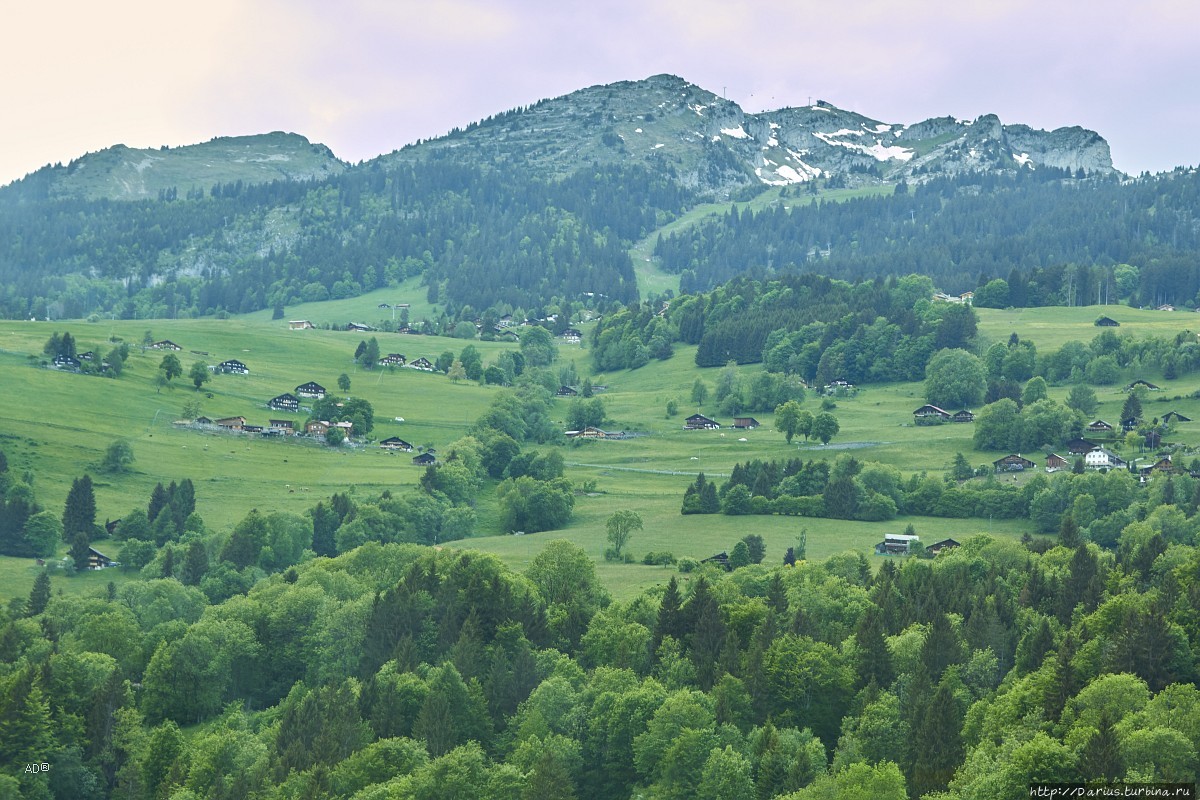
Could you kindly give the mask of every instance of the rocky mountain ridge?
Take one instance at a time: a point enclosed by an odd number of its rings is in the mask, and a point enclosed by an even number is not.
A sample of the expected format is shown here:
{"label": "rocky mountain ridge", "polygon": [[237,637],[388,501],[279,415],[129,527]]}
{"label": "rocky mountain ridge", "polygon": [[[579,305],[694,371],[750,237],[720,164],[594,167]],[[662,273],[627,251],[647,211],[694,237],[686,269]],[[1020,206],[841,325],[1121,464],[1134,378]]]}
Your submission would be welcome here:
{"label": "rocky mountain ridge", "polygon": [[[993,114],[969,121],[942,116],[908,125],[881,121],[825,102],[752,114],[733,102],[670,74],[645,79],[594,86],[493,116],[443,136],[409,145],[363,164],[367,168],[426,159],[521,167],[549,176],[566,176],[589,164],[639,165],[667,173],[683,187],[719,197],[770,185],[857,186],[902,181],[916,182],[969,171],[1007,173],[1047,166],[1097,174],[1115,174],[1107,142],[1097,133],[1074,126],[1047,132],[1019,124],[1005,125]],[[326,148],[295,133],[274,133],[255,136],[221,137],[202,144],[156,149],[136,149],[119,145],[58,165],[45,167],[12,186],[25,197],[133,200],[175,196],[239,181],[245,184],[320,179],[353,169]]]}
{"label": "rocky mountain ridge", "polygon": [[707,192],[763,185],[803,184],[817,180],[850,186],[903,180],[917,181],[969,171],[1009,173],[1046,166],[1098,174],[1114,174],[1108,143],[1096,133],[1075,126],[1046,132],[1023,125],[1005,125],[993,114],[970,121],[941,117],[908,125],[883,122],[820,100],[810,106],[750,114],[735,103],[672,75],[659,75],[640,81],[594,86],[493,117],[441,138],[422,142],[380,158],[385,161],[432,157],[499,163],[528,163],[540,169],[567,174],[588,163],[637,163],[670,171],[682,185]]}
{"label": "rocky mountain ridge", "polygon": [[120,144],[77,158],[65,165],[58,164],[44,167],[12,186],[25,185],[28,192],[42,199],[81,199],[142,200],[168,196],[185,196],[189,192],[209,191],[216,184],[260,184],[278,180],[318,180],[339,174],[347,168],[325,145],[311,143],[306,137],[294,133],[275,132],[267,134],[216,138],[204,143],[174,147],[132,148]]}

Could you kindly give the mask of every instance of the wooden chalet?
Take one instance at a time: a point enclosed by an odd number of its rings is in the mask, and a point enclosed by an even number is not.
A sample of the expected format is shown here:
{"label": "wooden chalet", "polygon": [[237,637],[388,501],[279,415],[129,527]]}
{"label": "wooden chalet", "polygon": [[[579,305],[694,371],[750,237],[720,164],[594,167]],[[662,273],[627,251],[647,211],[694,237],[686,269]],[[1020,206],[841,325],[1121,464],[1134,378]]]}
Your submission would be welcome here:
{"label": "wooden chalet", "polygon": [[760,423],[753,417],[735,417],[733,423],[732,428],[739,429],[749,430],[759,427]]}
{"label": "wooden chalet", "polygon": [[51,364],[53,368],[61,370],[72,371],[79,371],[82,367],[80,360],[74,357],[64,354],[60,354],[55,356]]}
{"label": "wooden chalet", "polygon": [[997,472],[1017,472],[1035,468],[1035,463],[1028,459],[1024,458],[1019,454],[1011,454],[993,462],[993,466]]}
{"label": "wooden chalet", "polygon": [[373,327],[362,323],[350,322],[345,330],[357,332],[370,332],[376,330]]}
{"label": "wooden chalet", "polygon": [[944,420],[948,421],[952,415],[943,409],[934,405],[928,404],[922,406],[913,412],[915,420]]}
{"label": "wooden chalet", "polygon": [[1163,415],[1162,419],[1163,423],[1169,424],[1173,422],[1177,423],[1190,422],[1193,420],[1173,410]]}
{"label": "wooden chalet", "polygon": [[88,552],[87,561],[85,567],[88,570],[99,570],[111,567],[119,566],[119,562],[115,561],[93,547],[89,547]]}
{"label": "wooden chalet", "polygon": [[1046,472],[1051,473],[1064,469],[1068,469],[1071,465],[1066,458],[1054,453],[1047,454],[1045,469]]}
{"label": "wooden chalet", "polygon": [[315,327],[311,321],[307,320],[291,320],[289,323],[289,330],[301,330],[314,329]]}
{"label": "wooden chalet", "polygon": [[414,449],[411,444],[398,437],[391,437],[380,442],[380,447],[385,450],[410,452]]}
{"label": "wooden chalet", "polygon": [[1100,316],[1094,323],[1095,326],[1108,327],[1116,327],[1120,326],[1120,323],[1106,316]]}
{"label": "wooden chalet", "polygon": [[1165,311],[1172,312],[1176,310],[1174,306],[1170,304],[1164,304],[1159,306],[1154,310],[1161,311]]}
{"label": "wooden chalet", "polygon": [[913,543],[919,543],[919,536],[915,535],[897,534],[887,534],[883,542],[877,544],[874,549],[875,555],[907,555],[911,552]]}
{"label": "wooden chalet", "polygon": [[409,368],[431,372],[436,370],[434,364],[424,357],[420,357],[415,360],[410,362],[406,366]]}
{"label": "wooden chalet", "polygon": [[437,464],[437,459],[436,455],[430,452],[426,452],[412,458],[412,464],[419,466],[431,466]]}
{"label": "wooden chalet", "polygon": [[378,363],[380,366],[397,367],[403,367],[407,362],[405,355],[396,353],[390,353],[379,359]]}
{"label": "wooden chalet", "polygon": [[502,328],[506,328],[511,327],[514,323],[513,316],[510,314],[504,314],[499,318],[498,323],[498,327]]}
{"label": "wooden chalet", "polygon": [[689,430],[714,429],[719,429],[720,425],[716,421],[697,413],[688,417],[684,422],[684,429]]}
{"label": "wooden chalet", "polygon": [[728,572],[733,570],[733,568],[729,561],[729,557],[726,551],[722,552],[701,560],[700,564],[713,564]]}
{"label": "wooden chalet", "polygon": [[1144,439],[1145,446],[1149,449],[1158,449],[1162,444],[1162,434],[1159,430],[1156,429],[1145,432]]}
{"label": "wooden chalet", "polygon": [[180,351],[184,348],[169,340],[162,340],[148,345],[148,349],[176,351]]}
{"label": "wooden chalet", "polygon": [[1090,433],[1097,434],[1109,434],[1113,433],[1114,429],[1112,425],[1103,420],[1098,419],[1087,426],[1085,430]]}
{"label": "wooden chalet", "polygon": [[299,410],[299,399],[291,393],[284,393],[268,401],[267,405],[269,409],[279,411],[290,411],[295,412]]}
{"label": "wooden chalet", "polygon": [[1172,462],[1171,456],[1167,455],[1160,458],[1152,464],[1141,466],[1137,469],[1142,476],[1148,476],[1155,472],[1171,474],[1177,471]]}
{"label": "wooden chalet", "polygon": [[555,394],[560,397],[574,397],[578,395],[578,391],[569,386],[561,385]]}
{"label": "wooden chalet", "polygon": [[1138,419],[1135,417],[1129,417],[1121,420],[1120,423],[1122,430],[1127,433],[1134,430],[1138,427]]}
{"label": "wooden chalet", "polygon": [[242,430],[247,433],[258,433],[260,434],[264,432],[264,428],[260,425],[255,425],[247,424],[243,426]]}
{"label": "wooden chalet", "polygon": [[1130,384],[1123,388],[1126,392],[1131,391],[1139,387],[1143,387],[1151,391],[1156,391],[1160,390],[1160,387],[1143,379],[1139,379],[1134,381]]}
{"label": "wooden chalet", "polygon": [[959,547],[960,543],[951,538],[949,538],[933,543],[926,548],[927,552],[933,555]]}
{"label": "wooden chalet", "polygon": [[973,423],[975,419],[975,415],[971,410],[963,409],[956,412],[950,417],[950,421],[956,423]]}
{"label": "wooden chalet", "polygon": [[412,335],[422,335],[422,331],[416,328],[409,326],[403,326],[399,328],[395,331],[399,334]]}
{"label": "wooden chalet", "polygon": [[238,374],[245,375],[249,374],[249,369],[244,363],[236,359],[230,359],[220,363],[216,368],[218,372],[229,374]]}
{"label": "wooden chalet", "polygon": [[268,425],[269,430],[276,431],[281,435],[291,435],[295,433],[295,426],[292,420],[269,419]]}
{"label": "wooden chalet", "polygon": [[568,328],[560,335],[564,340],[571,343],[578,343],[582,341],[583,333],[577,329],[572,328]]}
{"label": "wooden chalet", "polygon": [[193,420],[193,424],[198,425],[212,425],[215,423],[212,419],[205,416],[200,416]]}
{"label": "wooden chalet", "polygon": [[90,362],[95,360],[96,356],[94,351],[85,351],[87,352],[77,353],[76,357],[81,361],[86,361]]}
{"label": "wooden chalet", "polygon": [[222,428],[229,430],[235,430],[239,431],[244,429],[247,421],[245,417],[241,416],[217,419],[214,424]]}
{"label": "wooden chalet", "polygon": [[306,423],[305,428],[305,433],[312,436],[323,436],[327,433],[330,426],[329,421],[317,420],[313,420]]}
{"label": "wooden chalet", "polygon": [[305,398],[316,399],[323,399],[326,395],[326,388],[312,381],[311,381],[295,387],[294,391],[297,396]]}
{"label": "wooden chalet", "polygon": [[1097,447],[1096,443],[1082,438],[1077,438],[1066,443],[1066,448],[1069,454],[1074,455],[1084,455]]}

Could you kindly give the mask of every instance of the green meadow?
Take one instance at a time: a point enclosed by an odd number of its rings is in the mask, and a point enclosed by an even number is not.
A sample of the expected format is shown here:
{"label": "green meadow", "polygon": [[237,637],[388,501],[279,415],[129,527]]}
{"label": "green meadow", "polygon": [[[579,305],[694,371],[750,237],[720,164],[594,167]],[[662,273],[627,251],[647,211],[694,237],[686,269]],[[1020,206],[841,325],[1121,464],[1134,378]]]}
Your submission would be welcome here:
{"label": "green meadow", "polygon": [[[311,441],[206,433],[175,424],[186,401],[200,399],[202,414],[214,418],[242,415],[253,425],[289,415],[299,424],[306,415],[269,411],[265,401],[312,379],[334,392],[341,372],[351,376],[351,395],[368,399],[376,410],[374,441],[397,435],[418,446],[443,447],[463,435],[498,390],[410,369],[358,371],[352,356],[360,339],[376,335],[382,352],[434,359],[444,350],[459,351],[470,342],[448,338],[321,330],[291,331],[267,312],[224,320],[0,322],[0,381],[6,401],[0,407],[0,445],[14,474],[31,474],[38,500],[46,509],[61,510],[72,479],[88,471],[95,481],[99,520],[115,519],[146,503],[154,484],[190,477],[196,485],[197,509],[210,529],[226,530],[252,509],[300,513],[336,491],[369,496],[413,488],[421,474],[408,455],[385,453],[373,444],[332,449]],[[987,464],[1004,454],[973,450],[971,424],[915,428],[911,412],[924,402],[921,383],[874,385],[836,403],[841,431],[829,446],[786,439],[773,430],[771,412],[747,412],[763,423],[756,430],[684,431],[682,419],[696,410],[729,424],[711,405],[696,409],[688,399],[696,376],[714,386],[718,370],[696,368],[693,347],[679,346],[673,358],[632,371],[596,375],[610,420],[604,427],[636,434],[624,440],[568,443],[562,447],[570,479],[595,490],[577,497],[575,518],[565,530],[517,537],[501,530],[490,491],[479,499],[477,537],[452,545],[491,551],[515,568],[523,568],[551,538],[567,537],[596,558],[599,573],[618,597],[665,580],[671,568],[604,563],[605,520],[618,509],[641,513],[645,526],[629,545],[634,555],[666,550],[678,557],[703,558],[730,547],[747,532],[762,534],[772,563],[806,531],[808,558],[820,559],[847,549],[869,552],[874,543],[911,522],[926,541],[985,533],[1019,538],[1028,522],[910,518],[878,523],[785,517],[680,516],[683,491],[699,471],[719,481],[740,461],[794,457],[832,459],[843,453],[893,465],[905,473],[943,471],[959,451],[973,464]],[[1014,332],[1045,350],[1097,335],[1092,321],[1102,313],[1122,322],[1117,335],[1171,335],[1190,328],[1192,315],[1109,307],[979,311],[981,337],[998,342]],[[80,349],[106,353],[114,336],[134,346],[123,376],[116,380],[65,373],[41,367],[43,343],[55,332],[71,331]],[[386,312],[377,303],[416,302],[416,287],[289,309],[286,317],[321,322],[376,321]],[[1148,399],[1147,412],[1154,417],[1173,409],[1200,420],[1200,375],[1165,383],[1160,375],[1130,375],[1164,385]],[[185,375],[160,392],[152,382],[164,353],[138,347],[146,331],[179,344]],[[36,573],[30,560],[0,558],[0,597],[25,595]],[[212,365],[232,357],[247,363],[250,375],[217,375],[197,394],[185,374],[197,359]],[[128,439],[136,458],[131,472],[116,476],[97,471],[105,450],[116,439]],[[54,582],[66,591],[81,591],[137,577],[115,570]],[[1100,418],[1116,421],[1124,395],[1118,387],[1099,388]],[[560,362],[574,361],[581,375],[590,374],[589,354],[579,346],[560,345]],[[474,342],[487,364],[514,344]],[[1182,425],[1178,439],[1200,444],[1200,422],[1195,433]],[[119,544],[103,541],[98,548],[119,558]],[[762,367],[752,364],[739,370],[747,381]],[[676,417],[665,417],[669,400],[679,403]],[[1061,401],[1070,387],[1056,386],[1050,394]],[[820,402],[811,392],[804,406],[814,411]],[[555,400],[563,420],[569,401]]]}

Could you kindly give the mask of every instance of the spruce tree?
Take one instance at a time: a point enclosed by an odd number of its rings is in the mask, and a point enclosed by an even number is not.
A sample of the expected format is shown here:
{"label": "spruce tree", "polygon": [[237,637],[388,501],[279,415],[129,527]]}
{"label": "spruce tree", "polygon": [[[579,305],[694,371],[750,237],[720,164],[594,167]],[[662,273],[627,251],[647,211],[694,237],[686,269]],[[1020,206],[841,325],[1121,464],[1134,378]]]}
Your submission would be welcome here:
{"label": "spruce tree", "polygon": [[50,577],[46,570],[41,570],[35,579],[30,595],[27,611],[28,616],[36,616],[44,611],[51,597]]}
{"label": "spruce tree", "polygon": [[336,510],[319,501],[316,506],[312,508],[311,513],[313,524],[313,536],[312,547],[314,552],[319,556],[333,556],[337,554],[335,537],[336,531],[342,522]]}
{"label": "spruce tree", "polygon": [[918,725],[913,731],[913,740],[915,744],[913,769],[909,785],[914,797],[919,797],[934,791],[944,790],[963,759],[963,745],[961,736],[963,715],[953,691],[946,681],[942,681],[925,708]]}
{"label": "spruce tree", "polygon": [[96,503],[91,476],[85,475],[74,480],[66,500],[63,516],[63,533],[65,541],[73,541],[77,534],[82,534],[90,539],[95,531]]}
{"label": "spruce tree", "polygon": [[1063,514],[1059,534],[1060,545],[1073,549],[1079,546],[1083,540],[1078,527],[1074,520],[1071,512],[1069,511]]}
{"label": "spruce tree", "polygon": [[86,570],[88,566],[88,562],[90,547],[90,542],[86,534],[82,533],[77,533],[71,541],[70,555],[77,571]]}
{"label": "spruce tree", "polygon": [[682,601],[677,579],[673,574],[669,581],[660,604],[652,640],[651,651],[655,655],[664,638],[669,636],[677,640],[681,640],[683,635],[683,617],[681,609]]}
{"label": "spruce tree", "polygon": [[880,687],[889,687],[894,677],[891,655],[886,644],[882,615],[877,606],[871,604],[860,618],[855,631],[855,639],[857,656],[855,665],[858,676],[858,686],[866,686],[873,681]]}
{"label": "spruce tree", "polygon": [[198,586],[208,569],[208,558],[206,548],[202,542],[195,540],[189,544],[182,569],[181,580],[184,585]]}
{"label": "spruce tree", "polygon": [[1110,711],[1104,708],[1101,712],[1097,730],[1087,739],[1080,751],[1079,758],[1080,773],[1092,780],[1115,781],[1121,778],[1125,772],[1119,739],[1113,727]]}
{"label": "spruce tree", "polygon": [[1139,397],[1136,392],[1131,391],[1127,397],[1124,403],[1121,414],[1121,422],[1123,423],[1127,420],[1134,420],[1139,423],[1142,419],[1143,413],[1142,405]]}
{"label": "spruce tree", "polygon": [[158,515],[169,503],[169,497],[167,492],[161,482],[158,482],[153,489],[147,510],[147,514],[148,520],[152,523],[155,521]]}

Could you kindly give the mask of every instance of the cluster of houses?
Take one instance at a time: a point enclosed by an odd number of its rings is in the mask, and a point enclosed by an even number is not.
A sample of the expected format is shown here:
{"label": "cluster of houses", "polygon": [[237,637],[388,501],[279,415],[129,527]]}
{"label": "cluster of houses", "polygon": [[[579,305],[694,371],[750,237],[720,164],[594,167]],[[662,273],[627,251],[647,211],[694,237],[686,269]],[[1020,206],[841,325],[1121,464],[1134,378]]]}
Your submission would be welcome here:
{"label": "cluster of houses", "polygon": [[[1101,470],[1130,469],[1130,463],[1107,448],[1079,439],[1068,444],[1068,452],[1074,455],[1083,457],[1085,469]],[[996,472],[1019,472],[1037,469],[1037,463],[1019,454],[1010,454],[992,462]],[[1146,479],[1156,473],[1174,473],[1178,471],[1173,464],[1170,454],[1159,457],[1154,463],[1135,465],[1135,470]],[[1046,454],[1045,471],[1051,473],[1072,468],[1073,462],[1062,456],[1054,453]],[[1087,445],[1087,450],[1082,449],[1082,445]]]}
{"label": "cluster of houses", "polygon": [[632,438],[632,435],[625,431],[606,431],[594,426],[587,426],[580,430],[570,430],[564,432],[564,436],[568,438],[604,440],[616,440]]}
{"label": "cluster of houses", "polygon": [[[684,421],[683,429],[688,430],[716,430],[721,428],[721,424],[698,413],[690,416]],[[750,430],[759,427],[760,423],[754,417],[735,417],[731,427],[742,430]]]}
{"label": "cluster of houses", "polygon": [[[82,370],[84,362],[96,363],[99,358],[92,350],[77,354],[73,357],[66,354],[57,354],[50,364],[52,368],[65,371],[78,372]],[[101,371],[105,371],[111,368],[107,361],[98,360]]]}
{"label": "cluster of houses", "polygon": [[[908,555],[914,552],[920,543],[919,536],[910,534],[886,534],[883,542],[878,543],[874,548],[875,554],[887,556],[898,555]],[[960,543],[950,537],[928,546],[924,551],[931,556],[959,547]]]}
{"label": "cluster of houses", "polygon": [[[555,396],[562,397],[575,397],[580,395],[580,391],[571,386],[565,385],[561,385],[557,391]],[[608,390],[607,385],[596,384],[592,386],[592,391],[597,394]]]}
{"label": "cluster of houses", "polygon": [[[534,320],[527,319],[517,324],[511,314],[504,314],[492,327],[492,333],[497,336],[510,337],[513,341],[520,338],[512,328],[516,326],[529,326],[546,322],[554,323],[557,319],[556,315]],[[578,328],[566,328],[558,337],[567,343],[576,344],[582,342],[583,334]],[[346,323],[345,330],[353,332],[372,332],[378,330],[374,326],[354,321]],[[288,320],[289,330],[308,330],[317,328],[312,321],[306,320]],[[396,333],[410,335],[423,335],[422,330],[406,325],[396,329]],[[409,309],[409,303],[394,304],[379,303],[379,309]],[[475,318],[474,323],[477,331],[483,331],[483,318]]]}
{"label": "cluster of houses", "polygon": [[913,412],[915,420],[920,424],[927,424],[931,422],[952,422],[961,423],[974,422],[975,416],[971,411],[965,409],[952,413],[934,405],[928,404],[920,407]]}

